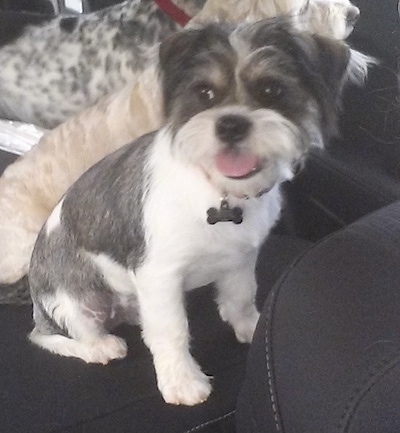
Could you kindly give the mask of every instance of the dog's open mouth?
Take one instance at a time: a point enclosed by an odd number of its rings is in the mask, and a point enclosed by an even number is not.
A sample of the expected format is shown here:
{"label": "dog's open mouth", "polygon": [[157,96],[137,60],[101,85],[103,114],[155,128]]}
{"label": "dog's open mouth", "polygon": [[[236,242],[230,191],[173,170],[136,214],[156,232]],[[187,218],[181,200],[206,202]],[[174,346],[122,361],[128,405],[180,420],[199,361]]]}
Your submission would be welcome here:
{"label": "dog's open mouth", "polygon": [[231,150],[225,150],[217,153],[215,160],[215,165],[218,171],[227,178],[238,180],[247,179],[257,174],[263,168],[259,159],[259,158],[252,154],[246,154]]}

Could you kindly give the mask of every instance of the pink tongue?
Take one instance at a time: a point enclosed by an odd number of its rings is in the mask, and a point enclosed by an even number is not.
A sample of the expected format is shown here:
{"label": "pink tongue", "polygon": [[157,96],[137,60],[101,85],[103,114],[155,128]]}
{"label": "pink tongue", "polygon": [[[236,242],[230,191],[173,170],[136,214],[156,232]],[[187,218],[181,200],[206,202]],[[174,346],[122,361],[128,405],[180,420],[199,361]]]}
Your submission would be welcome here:
{"label": "pink tongue", "polygon": [[257,168],[258,160],[254,155],[248,154],[240,154],[236,152],[232,151],[223,151],[216,154],[215,164],[218,171],[222,174],[227,177],[242,177],[246,176],[252,172],[253,170]]}

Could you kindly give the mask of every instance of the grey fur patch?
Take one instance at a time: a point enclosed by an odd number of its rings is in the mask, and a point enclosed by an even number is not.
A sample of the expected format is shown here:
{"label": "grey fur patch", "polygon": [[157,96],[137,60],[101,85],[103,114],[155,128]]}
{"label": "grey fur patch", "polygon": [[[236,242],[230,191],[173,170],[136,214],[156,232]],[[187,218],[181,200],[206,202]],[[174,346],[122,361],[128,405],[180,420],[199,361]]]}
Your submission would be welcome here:
{"label": "grey fur patch", "polygon": [[[40,303],[35,303],[34,311],[33,314],[33,318],[35,323],[36,329],[40,331],[40,333],[44,335],[48,335],[59,334],[64,336],[68,336],[67,330],[57,324],[53,318],[51,314],[48,314]],[[51,312],[54,313],[54,311]]]}
{"label": "grey fur patch", "polygon": [[[57,293],[65,291],[81,304],[87,312],[102,316],[104,322],[112,318],[113,294],[111,289],[88,253],[97,254],[105,254],[125,268],[135,269],[141,262],[145,254],[145,243],[142,219],[142,203],[147,187],[147,176],[145,168],[149,150],[154,134],[149,134],[128,145],[102,160],[83,175],[70,189],[65,196],[60,214],[60,224],[47,235],[45,225],[39,235],[32,256],[29,278],[32,298],[40,321],[38,325],[41,330],[55,329],[52,312],[41,313],[43,302]],[[58,328],[64,329],[63,324],[57,323]]]}
{"label": "grey fur patch", "polygon": [[142,230],[142,202],[146,189],[146,183],[145,163],[148,155],[148,146],[154,134],[148,134],[128,146],[123,148],[101,161],[84,174],[80,179],[68,192],[63,203],[61,223],[66,229],[74,233],[74,238],[80,248],[95,253],[103,252],[125,267],[136,268],[144,254],[144,234]]}

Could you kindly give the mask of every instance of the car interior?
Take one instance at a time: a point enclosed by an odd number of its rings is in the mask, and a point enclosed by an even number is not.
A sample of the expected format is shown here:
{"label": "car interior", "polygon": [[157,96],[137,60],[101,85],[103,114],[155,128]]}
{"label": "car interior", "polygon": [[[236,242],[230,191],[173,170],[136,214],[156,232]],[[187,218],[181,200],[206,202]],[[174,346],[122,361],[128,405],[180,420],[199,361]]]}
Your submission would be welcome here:
{"label": "car interior", "polygon": [[[32,305],[0,305],[0,431],[7,433],[262,433],[400,433],[400,95],[399,91],[400,21],[397,0],[353,0],[362,13],[347,43],[355,48],[378,59],[379,63],[371,68],[365,85],[346,88],[340,116],[339,136],[326,145],[325,149],[312,151],[294,179],[283,185],[285,203],[281,218],[261,249],[256,268],[258,285],[257,303],[261,316],[251,345],[237,343],[233,332],[219,317],[211,285],[188,293],[186,302],[192,339],[191,351],[206,373],[212,377],[213,391],[207,402],[191,407],[167,405],[157,389],[151,355],[143,342],[138,327],[121,326],[114,331],[128,341],[128,357],[105,366],[85,364],[77,359],[58,357],[33,346],[26,338],[32,327]],[[5,45],[18,36],[26,25],[37,25],[55,15],[87,13],[119,3],[112,0],[1,0],[0,5],[0,44]],[[19,157],[6,150],[0,150],[0,172]]]}

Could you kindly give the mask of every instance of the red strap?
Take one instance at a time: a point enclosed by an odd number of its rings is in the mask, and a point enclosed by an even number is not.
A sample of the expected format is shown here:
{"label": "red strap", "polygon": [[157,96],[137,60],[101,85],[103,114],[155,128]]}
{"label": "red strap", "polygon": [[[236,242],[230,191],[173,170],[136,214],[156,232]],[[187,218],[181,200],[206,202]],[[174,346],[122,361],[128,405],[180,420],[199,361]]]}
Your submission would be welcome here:
{"label": "red strap", "polygon": [[155,2],[160,8],[163,12],[170,16],[171,19],[183,27],[191,20],[191,17],[189,16],[183,11],[179,8],[170,0],[154,0]]}

